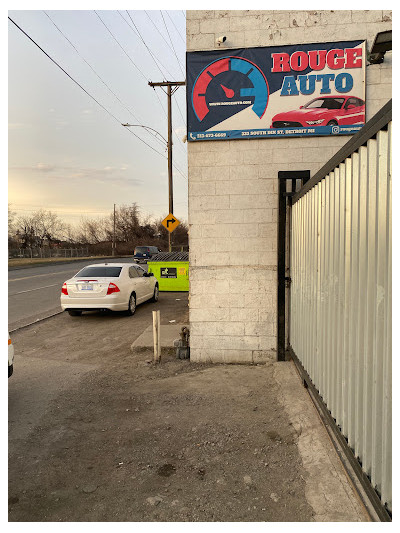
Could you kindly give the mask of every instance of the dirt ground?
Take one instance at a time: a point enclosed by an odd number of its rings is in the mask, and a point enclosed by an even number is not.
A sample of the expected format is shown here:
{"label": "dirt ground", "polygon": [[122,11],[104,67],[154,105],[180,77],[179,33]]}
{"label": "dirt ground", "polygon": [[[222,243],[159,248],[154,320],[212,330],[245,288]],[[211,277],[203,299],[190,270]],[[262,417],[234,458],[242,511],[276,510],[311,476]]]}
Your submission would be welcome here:
{"label": "dirt ground", "polygon": [[151,310],[161,308],[162,323],[188,323],[187,296],[164,292],[158,305],[145,304],[139,307],[134,317],[87,315],[73,318],[63,314],[20,331],[13,336],[16,352],[15,374],[9,381],[9,521],[187,522],[269,522],[312,521],[315,514],[305,495],[307,473],[303,466],[297,445],[299,435],[278,397],[279,384],[274,377],[274,365],[200,365],[177,359],[173,354],[164,356],[160,365],[149,363],[153,354],[148,351],[131,352],[130,345],[150,322]]}

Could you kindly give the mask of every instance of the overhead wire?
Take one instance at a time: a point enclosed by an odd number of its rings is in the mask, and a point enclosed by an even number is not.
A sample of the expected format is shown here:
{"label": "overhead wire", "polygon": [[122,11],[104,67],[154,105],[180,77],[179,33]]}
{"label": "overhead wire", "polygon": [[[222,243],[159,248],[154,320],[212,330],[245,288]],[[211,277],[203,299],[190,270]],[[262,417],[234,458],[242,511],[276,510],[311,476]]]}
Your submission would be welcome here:
{"label": "overhead wire", "polygon": [[[64,33],[61,29],[54,21],[46,11],[44,11],[45,14],[49,19],[55,27],[74,49],[78,55],[88,66],[97,77],[122,106],[134,119],[142,125],[142,121],[129,109],[127,105],[123,103],[116,93],[109,87],[90,64],[80,53],[76,47],[71,41]],[[151,131],[146,130],[148,134],[149,134],[156,140],[158,144],[164,145],[161,140],[154,135]]]}
{"label": "overhead wire", "polygon": [[178,103],[178,101],[174,93],[173,97],[174,95],[175,103],[176,101],[178,111],[181,117],[184,124],[186,124],[186,120],[183,116],[179,106]]}
{"label": "overhead wire", "polygon": [[[146,81],[147,82],[149,82],[149,80],[146,76],[139,68],[132,59],[118,40],[105,23],[97,12],[96,10],[94,11],[105,27],[113,38],[117,43],[124,53]],[[157,94],[158,93],[155,93],[161,107],[165,116],[167,116],[166,112],[162,103]]]}
{"label": "overhead wire", "polygon": [[183,77],[185,78],[185,75],[183,71],[174,47],[169,31],[167,26],[163,15],[162,10],[160,10],[160,11],[164,24],[165,27],[173,49],[174,54],[176,58],[180,69]]}
{"label": "overhead wire", "polygon": [[122,102],[118,96],[109,86],[99,75],[89,62],[82,56],[76,47],[60,28],[54,21],[46,11],[43,11],[44,13],[49,19],[55,27],[74,49],[78,55],[88,66],[96,76],[107,89],[128,112],[137,122],[141,122],[139,118],[130,110],[124,102]]}
{"label": "overhead wire", "polygon": [[158,33],[161,37],[172,52],[174,52],[173,48],[172,48],[170,43],[166,40],[164,36],[161,32],[158,27],[147,12],[145,9],[145,12],[150,21]]}
{"label": "overhead wire", "polygon": [[[133,25],[136,31],[138,36],[146,48],[147,50],[161,74],[165,81],[167,78],[164,72],[163,71],[160,67],[156,58],[143,38],[140,32],[132,18],[128,10],[125,10]],[[133,29],[122,15],[121,12],[120,14],[123,19],[131,29],[133,32]],[[164,66],[166,72],[171,76],[171,75],[168,71]]]}
{"label": "overhead wire", "polygon": [[[133,20],[127,9],[126,12],[127,13],[134,26],[135,30],[129,24],[120,12],[120,15],[128,25],[133,32],[139,37],[149,53],[153,59],[156,65],[159,69],[163,77],[165,78],[164,74],[159,67],[154,55],[150,49],[150,48],[143,38],[139,29]],[[183,145],[182,141],[178,136],[174,130],[173,134],[179,141],[177,144],[186,156],[186,151]],[[146,14],[153,25],[169,47],[173,51],[171,47],[152,20],[149,16],[147,12],[145,11]],[[186,121],[179,107],[179,104],[176,98],[176,103],[178,111],[181,117],[184,124],[186,124]],[[167,114],[156,91],[154,91],[163,109],[165,117],[167,118]],[[167,72],[172,78],[173,76],[167,70]]]}
{"label": "overhead wire", "polygon": [[[91,65],[80,53],[76,47],[71,41],[64,33],[61,29],[54,21],[46,11],[44,11],[45,14],[49,19],[55,27],[74,49],[80,58],[84,61],[97,77],[109,91],[132,117],[142,126],[142,121],[129,109],[127,105],[123,103],[116,93],[108,86]],[[164,143],[150,131],[146,130],[148,134],[152,135],[155,140],[164,147]]]}
{"label": "overhead wire", "polygon": [[[185,76],[182,70],[180,62],[175,50],[170,34],[163,15],[162,11],[160,10],[161,15],[169,38],[171,43],[174,54],[177,60],[183,76],[185,79]],[[180,109],[180,107],[177,99],[176,98],[176,103],[177,107],[182,119],[184,124],[186,124],[186,121]]]}
{"label": "overhead wire", "polygon": [[[149,81],[142,71],[137,66],[130,57],[118,40],[105,23],[95,9],[96,16],[97,15],[103,24],[117,43],[127,56],[135,67],[147,81]],[[143,42],[150,54],[153,58],[155,62],[156,62],[152,53],[142,37],[136,25],[130,16],[128,10],[127,13],[135,27],[137,33]],[[156,91],[155,92],[156,96],[161,106],[166,117],[167,115],[160,99]],[[177,167],[175,167],[182,176],[187,179],[181,170]],[[134,30],[123,17],[122,17],[131,29]],[[175,136],[178,138],[178,141],[182,142],[176,134],[174,131]],[[186,155],[186,150],[182,147],[181,148]],[[181,116],[185,124],[185,122],[181,112]],[[178,142],[178,146],[182,146],[179,144]],[[160,73],[164,76],[162,72]]]}
{"label": "overhead wire", "polygon": [[[76,80],[54,59],[26,32],[8,15],[8,19],[36,46],[69,78],[88,96],[111,117],[121,126],[121,121],[117,119],[113,113],[112,113],[92,95]],[[139,136],[131,130],[129,128],[128,131],[144,144],[163,158],[167,159],[167,157],[145,141]],[[185,180],[187,180],[187,176],[183,173],[181,169],[174,164],[173,163],[174,168],[178,171]]]}
{"label": "overhead wire", "polygon": [[[65,74],[82,90],[98,105],[110,116],[121,126],[121,121],[116,118],[109,110],[94,97],[77,81],[56,61],[30,36],[8,15],[8,19],[36,46]],[[159,152],[145,141],[133,132],[129,130],[131,134],[132,134],[155,152],[165,158],[163,154]]]}
{"label": "overhead wire", "polygon": [[186,41],[182,36],[180,32],[173,21],[173,20],[168,11],[165,11],[166,14],[170,20],[176,31],[178,35],[181,39],[185,46],[186,46]]}
{"label": "overhead wire", "polygon": [[142,71],[141,70],[135,63],[118,40],[105,23],[100,16],[96,10],[94,10],[94,12],[115,41],[127,57],[132,64],[140,74],[147,82],[149,81]]}
{"label": "overhead wire", "polygon": [[[167,45],[172,52],[174,51],[170,44],[165,38],[156,25],[146,10],[145,11],[145,12],[150,21],[158,33]],[[179,106],[178,100],[177,99],[175,95],[174,96],[177,106],[178,111],[181,117],[184,124],[186,124],[186,120],[183,115]],[[178,145],[181,146],[181,144]]]}
{"label": "overhead wire", "polygon": [[[126,11],[129,17],[133,24],[136,31],[135,35],[137,34],[142,41],[158,68],[159,68],[154,56],[149,47],[143,38],[138,28],[134,22],[127,9]],[[130,57],[114,35],[101,18],[95,10],[97,15],[100,19],[104,25],[122,49],[126,55],[130,58]],[[163,110],[166,117],[167,115],[159,97],[156,91],[155,92],[156,96]],[[178,110],[185,125],[186,122],[180,110],[178,102],[176,101]],[[180,169],[173,164],[174,168],[186,179],[186,177]],[[133,29],[122,15],[119,13],[120,15],[128,25],[133,32]],[[173,136],[174,134],[183,145],[182,140],[178,137],[175,131],[173,131]],[[186,156],[186,151],[182,145],[178,143],[178,146],[180,146]],[[177,59],[179,65],[179,60],[177,57],[175,50],[173,50]],[[161,70],[159,69],[163,77],[165,76]],[[146,78],[146,76],[140,71],[143,77]],[[136,64],[133,62],[136,68],[138,68]],[[172,48],[173,46],[172,42],[171,40]],[[168,33],[167,26],[166,28]]]}

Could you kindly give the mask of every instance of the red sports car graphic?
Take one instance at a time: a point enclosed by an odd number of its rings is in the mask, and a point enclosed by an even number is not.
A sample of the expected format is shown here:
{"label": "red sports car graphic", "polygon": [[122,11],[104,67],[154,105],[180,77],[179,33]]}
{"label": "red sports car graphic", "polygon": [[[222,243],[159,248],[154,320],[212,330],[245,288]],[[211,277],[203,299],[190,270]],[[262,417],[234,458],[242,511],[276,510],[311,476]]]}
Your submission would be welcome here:
{"label": "red sports car graphic", "polygon": [[272,120],[271,128],[304,127],[363,124],[365,121],[365,103],[361,98],[350,96],[326,96],[313,99],[299,109],[280,113],[274,116]]}

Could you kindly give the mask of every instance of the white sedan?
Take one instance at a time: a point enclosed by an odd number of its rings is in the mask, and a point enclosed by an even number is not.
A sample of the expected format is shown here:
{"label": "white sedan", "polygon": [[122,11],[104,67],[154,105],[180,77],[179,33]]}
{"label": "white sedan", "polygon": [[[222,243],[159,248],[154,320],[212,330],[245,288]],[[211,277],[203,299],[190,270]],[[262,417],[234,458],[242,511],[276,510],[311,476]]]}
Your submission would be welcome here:
{"label": "white sedan", "polygon": [[125,311],[130,315],[134,315],[137,305],[148,300],[157,301],[159,294],[159,287],[158,282],[153,273],[149,273],[139,266],[128,263],[103,263],[86,266],[73,277],[63,284],[61,292],[61,307],[73,316],[79,316],[84,311],[102,310]]}

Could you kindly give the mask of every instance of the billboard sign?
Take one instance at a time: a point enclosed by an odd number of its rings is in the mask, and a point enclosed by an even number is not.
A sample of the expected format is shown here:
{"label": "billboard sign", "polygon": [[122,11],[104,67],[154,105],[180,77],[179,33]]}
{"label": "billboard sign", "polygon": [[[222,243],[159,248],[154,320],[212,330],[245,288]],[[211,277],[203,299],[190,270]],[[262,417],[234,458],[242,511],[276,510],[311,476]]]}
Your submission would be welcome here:
{"label": "billboard sign", "polygon": [[243,139],[325,135],[350,135],[356,133],[365,122],[365,40],[339,42],[207,51],[187,53],[187,85],[188,141]]}

